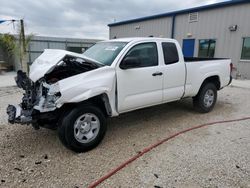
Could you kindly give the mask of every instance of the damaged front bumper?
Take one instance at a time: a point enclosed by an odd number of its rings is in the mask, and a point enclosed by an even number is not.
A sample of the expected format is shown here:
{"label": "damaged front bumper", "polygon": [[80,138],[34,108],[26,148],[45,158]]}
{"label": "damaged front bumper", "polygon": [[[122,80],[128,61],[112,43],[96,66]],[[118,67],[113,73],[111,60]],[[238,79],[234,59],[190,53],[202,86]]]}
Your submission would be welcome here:
{"label": "damaged front bumper", "polygon": [[29,124],[33,122],[32,117],[32,116],[31,112],[26,112],[26,115],[25,112],[19,105],[13,106],[15,105],[8,105],[7,110],[8,118],[8,122],[12,124],[16,123],[23,124]]}
{"label": "damaged front bumper", "polygon": [[12,124],[16,123],[19,124],[32,124],[37,122],[39,118],[39,115],[42,115],[44,113],[53,111],[57,108],[56,105],[56,101],[61,95],[59,91],[59,88],[57,84],[54,84],[50,85],[43,81],[39,81],[35,83],[34,83],[27,77],[26,73],[22,72],[23,71],[18,71],[17,76],[15,79],[18,87],[23,89],[25,92],[23,95],[22,102],[18,105],[8,105],[7,110],[8,118],[8,122]]}

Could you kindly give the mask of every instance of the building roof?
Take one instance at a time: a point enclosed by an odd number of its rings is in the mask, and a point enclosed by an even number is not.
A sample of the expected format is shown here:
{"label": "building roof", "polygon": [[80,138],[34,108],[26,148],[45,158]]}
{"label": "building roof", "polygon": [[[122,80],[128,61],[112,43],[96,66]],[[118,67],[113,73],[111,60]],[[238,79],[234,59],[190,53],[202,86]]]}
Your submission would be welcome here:
{"label": "building roof", "polygon": [[207,10],[213,9],[230,6],[237,5],[237,4],[250,3],[250,0],[229,0],[231,1],[227,1],[213,4],[202,6],[186,9],[160,14],[149,16],[139,18],[128,20],[123,21],[114,23],[108,24],[109,27],[121,25],[132,23],[149,20],[160,18],[177,15],[180,14],[190,13],[195,12]]}

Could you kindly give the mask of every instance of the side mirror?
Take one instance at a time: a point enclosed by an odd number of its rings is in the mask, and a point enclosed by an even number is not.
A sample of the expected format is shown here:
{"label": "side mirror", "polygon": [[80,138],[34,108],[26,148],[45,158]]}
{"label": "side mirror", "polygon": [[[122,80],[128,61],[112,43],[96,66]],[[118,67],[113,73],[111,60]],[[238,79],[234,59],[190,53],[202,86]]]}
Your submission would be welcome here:
{"label": "side mirror", "polygon": [[140,66],[140,62],[138,58],[134,57],[130,57],[128,56],[127,58],[126,56],[120,64],[120,68],[122,69],[126,69],[135,68]]}

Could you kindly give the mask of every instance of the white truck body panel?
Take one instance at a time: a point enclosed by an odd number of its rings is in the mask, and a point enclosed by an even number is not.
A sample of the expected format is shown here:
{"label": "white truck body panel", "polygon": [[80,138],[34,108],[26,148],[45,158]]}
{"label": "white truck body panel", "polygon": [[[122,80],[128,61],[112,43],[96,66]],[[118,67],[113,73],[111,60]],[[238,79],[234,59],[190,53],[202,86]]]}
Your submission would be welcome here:
{"label": "white truck body panel", "polygon": [[70,77],[68,79],[64,79],[59,81],[59,85],[60,91],[62,95],[57,102],[56,101],[58,107],[61,107],[63,104],[68,103],[76,103],[84,101],[92,97],[97,96],[101,94],[107,94],[112,110],[113,116],[118,115],[116,108],[115,98],[115,92],[116,78],[115,69],[111,67],[107,66],[98,69],[81,74]]}
{"label": "white truck body panel", "polygon": [[[123,41],[128,43],[118,55],[110,66],[106,66],[87,72],[80,74],[58,81],[57,85],[62,96],[56,102],[56,107],[59,108],[66,103],[76,103],[81,102],[93,97],[104,93],[107,94],[112,111],[111,116],[117,116],[118,114],[149,106],[168,102],[178,100],[184,97],[192,97],[197,94],[204,80],[211,76],[218,76],[220,79],[221,88],[229,84],[230,78],[230,66],[231,61],[228,59],[222,60],[218,60],[189,62],[185,63],[181,48],[176,40],[171,39],[153,38],[129,38],[125,39],[118,39],[110,41]],[[120,63],[130,49],[135,45],[147,42],[156,42],[158,50],[158,59],[159,65],[155,66],[123,70],[119,66]],[[53,69],[53,67],[59,63],[65,55],[69,55],[95,61],[83,55],[62,50],[46,50],[32,65],[30,71],[30,78],[34,83],[41,78],[47,73]],[[170,42],[175,44],[177,48],[179,56],[179,62],[165,66],[161,44],[163,42]],[[152,74],[158,71],[162,72],[163,76],[152,77]]]}
{"label": "white truck body panel", "polygon": [[118,111],[121,113],[148,106],[162,103],[162,77],[158,77],[154,78],[152,77],[152,73],[157,71],[160,69],[157,67],[143,67],[145,68],[135,69],[121,70],[117,70],[117,80],[118,102]]}
{"label": "white truck body panel", "polygon": [[221,86],[220,87],[222,88],[228,85],[231,78],[227,75],[230,75],[230,68],[229,63],[230,65],[231,60],[227,59],[221,59],[223,60],[219,60],[213,61],[215,60],[210,61],[194,62],[187,62],[186,65],[188,74],[187,75],[186,86],[185,93],[184,97],[190,97],[195,96],[198,92],[201,86],[201,85],[205,79],[211,76],[215,76],[217,75],[219,77]]}
{"label": "white truck body panel", "polygon": [[[163,102],[168,102],[178,100],[182,98],[185,90],[185,89],[186,69],[183,57],[183,56],[179,54],[182,54],[181,46],[180,48],[179,44],[175,41],[170,41],[172,42],[176,45],[179,56],[179,60],[177,63],[166,65],[165,64],[164,60],[163,55],[161,55],[161,59],[160,60],[162,65],[163,75]],[[162,48],[160,46],[160,52],[163,54]],[[178,77],[177,75],[178,73]]]}

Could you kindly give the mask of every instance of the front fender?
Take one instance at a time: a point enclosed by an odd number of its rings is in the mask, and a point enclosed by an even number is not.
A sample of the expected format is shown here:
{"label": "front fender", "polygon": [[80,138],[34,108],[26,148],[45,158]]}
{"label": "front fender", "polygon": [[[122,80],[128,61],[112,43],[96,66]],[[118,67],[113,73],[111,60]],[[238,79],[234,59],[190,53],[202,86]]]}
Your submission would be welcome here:
{"label": "front fender", "polygon": [[110,89],[108,88],[102,87],[98,87],[100,88],[93,88],[88,90],[73,97],[66,102],[71,103],[76,103],[84,101],[96,96],[100,95],[105,93],[106,94],[110,92]]}
{"label": "front fender", "polygon": [[116,77],[115,70],[111,67],[106,66],[101,68],[88,72],[73,76],[65,79],[58,82],[60,90],[61,96],[56,103],[57,108],[60,108],[63,104],[68,103],[78,103],[87,100],[91,98],[105,93],[108,97],[112,110],[112,115],[116,115],[117,113],[115,105],[115,89]]}

